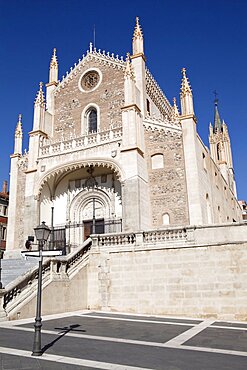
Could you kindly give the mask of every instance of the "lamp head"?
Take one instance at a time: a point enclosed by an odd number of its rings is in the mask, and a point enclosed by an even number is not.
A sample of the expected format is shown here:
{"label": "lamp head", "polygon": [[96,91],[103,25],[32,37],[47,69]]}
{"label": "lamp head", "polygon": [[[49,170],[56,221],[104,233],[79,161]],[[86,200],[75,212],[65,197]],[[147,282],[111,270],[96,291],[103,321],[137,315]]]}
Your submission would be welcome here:
{"label": "lamp head", "polygon": [[35,234],[36,238],[39,242],[46,242],[48,238],[50,233],[50,229],[49,228],[45,223],[44,220],[40,225],[35,228],[34,229]]}

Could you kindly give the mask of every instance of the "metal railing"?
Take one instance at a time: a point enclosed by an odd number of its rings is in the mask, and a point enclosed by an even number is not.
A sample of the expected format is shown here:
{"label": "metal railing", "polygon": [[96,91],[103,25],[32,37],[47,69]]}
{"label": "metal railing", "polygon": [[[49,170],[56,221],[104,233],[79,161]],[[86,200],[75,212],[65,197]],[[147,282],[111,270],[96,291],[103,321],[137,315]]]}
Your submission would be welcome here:
{"label": "metal railing", "polygon": [[80,246],[90,235],[95,234],[102,234],[117,233],[117,234],[122,232],[122,219],[118,219],[102,219],[90,220],[82,222],[83,223],[71,222],[57,227],[53,227],[48,241],[44,247],[44,250],[62,250],[63,255],[70,253],[71,247]]}

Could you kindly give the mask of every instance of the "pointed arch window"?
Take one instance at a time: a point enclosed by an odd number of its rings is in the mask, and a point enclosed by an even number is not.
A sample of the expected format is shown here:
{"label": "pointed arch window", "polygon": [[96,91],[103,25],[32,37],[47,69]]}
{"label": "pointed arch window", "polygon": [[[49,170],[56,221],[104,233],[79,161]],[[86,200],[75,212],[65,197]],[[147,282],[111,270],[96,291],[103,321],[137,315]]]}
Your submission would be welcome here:
{"label": "pointed arch window", "polygon": [[93,107],[88,110],[86,115],[87,123],[88,133],[93,133],[97,132],[98,126],[97,112],[96,108]]}
{"label": "pointed arch window", "polygon": [[168,213],[164,213],[162,216],[162,221],[163,225],[169,225],[170,223],[170,217]]}

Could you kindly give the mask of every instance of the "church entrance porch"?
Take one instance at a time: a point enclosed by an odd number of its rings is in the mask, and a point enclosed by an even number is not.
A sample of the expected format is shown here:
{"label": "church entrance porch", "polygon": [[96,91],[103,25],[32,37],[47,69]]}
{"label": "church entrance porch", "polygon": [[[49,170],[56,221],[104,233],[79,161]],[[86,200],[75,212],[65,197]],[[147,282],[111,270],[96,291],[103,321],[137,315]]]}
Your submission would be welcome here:
{"label": "church entrance porch", "polygon": [[[53,178],[49,178],[43,187],[40,202],[40,219],[45,220],[47,224],[54,228],[54,238],[56,233],[56,229],[65,230],[65,242],[66,246],[75,247],[80,246],[91,234],[114,233],[118,233],[122,231],[122,192],[121,183],[113,169],[102,166],[91,166],[93,165],[69,171]],[[52,220],[50,224],[49,220]]]}

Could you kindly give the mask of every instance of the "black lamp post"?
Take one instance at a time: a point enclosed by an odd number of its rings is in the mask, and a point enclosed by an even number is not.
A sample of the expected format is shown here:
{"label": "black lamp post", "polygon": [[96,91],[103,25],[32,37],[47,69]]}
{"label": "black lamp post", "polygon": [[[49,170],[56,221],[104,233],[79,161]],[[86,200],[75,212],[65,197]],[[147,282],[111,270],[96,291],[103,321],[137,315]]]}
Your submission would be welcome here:
{"label": "black lamp post", "polygon": [[35,235],[38,242],[39,248],[39,258],[38,281],[37,300],[36,311],[36,315],[34,327],[35,329],[33,348],[32,356],[40,356],[42,355],[41,344],[41,329],[42,325],[41,310],[41,305],[42,283],[42,264],[43,258],[42,251],[44,243],[46,242],[48,238],[50,233],[50,229],[49,228],[45,223],[46,222],[42,222],[42,224],[38,226],[34,229]]}

